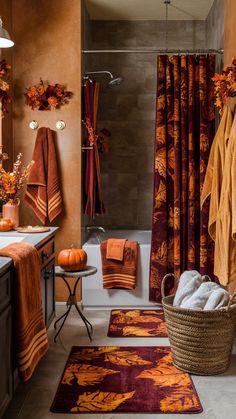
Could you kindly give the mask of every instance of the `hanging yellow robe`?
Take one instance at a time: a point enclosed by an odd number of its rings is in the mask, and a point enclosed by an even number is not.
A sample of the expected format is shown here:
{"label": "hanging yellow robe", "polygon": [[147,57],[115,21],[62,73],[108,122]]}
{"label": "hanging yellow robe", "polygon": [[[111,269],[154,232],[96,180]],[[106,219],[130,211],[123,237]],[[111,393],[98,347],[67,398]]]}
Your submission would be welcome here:
{"label": "hanging yellow robe", "polygon": [[232,291],[236,286],[236,119],[235,115],[236,109],[236,98],[229,98],[224,108],[224,110],[217,132],[212,145],[206,174],[201,196],[201,206],[210,195],[209,223],[208,228],[210,235],[215,242],[214,265],[214,274],[218,277],[221,284],[225,286],[228,284]]}

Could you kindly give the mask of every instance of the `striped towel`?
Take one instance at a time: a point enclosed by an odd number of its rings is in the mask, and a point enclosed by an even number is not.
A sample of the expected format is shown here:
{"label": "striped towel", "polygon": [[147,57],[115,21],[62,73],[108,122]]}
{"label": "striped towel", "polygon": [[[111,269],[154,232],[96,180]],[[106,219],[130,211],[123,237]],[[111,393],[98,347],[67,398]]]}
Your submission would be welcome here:
{"label": "striped towel", "polygon": [[41,127],[38,131],[33,156],[35,163],[32,168],[28,179],[25,197],[25,201],[29,207],[33,210],[42,223],[45,225],[47,217],[51,223],[62,211],[62,199],[59,184],[57,164],[56,154],[53,135],[53,131],[48,128]]}
{"label": "striped towel", "polygon": [[124,256],[122,261],[111,259],[107,259],[106,255],[107,249],[107,241],[103,241],[100,246],[101,252],[102,263],[103,281],[103,288],[112,288],[131,289],[135,289],[138,254],[138,242],[126,240],[125,245],[124,252]]}
{"label": "striped towel", "polygon": [[20,378],[26,382],[32,375],[39,361],[46,352],[48,348],[48,339],[43,317],[41,293],[41,286],[40,273],[41,267],[39,255],[36,249],[31,244],[20,242],[22,243],[14,243],[0,250],[0,256],[11,257],[13,260],[15,270],[14,289],[14,305],[16,316],[15,315],[14,332],[17,364]]}

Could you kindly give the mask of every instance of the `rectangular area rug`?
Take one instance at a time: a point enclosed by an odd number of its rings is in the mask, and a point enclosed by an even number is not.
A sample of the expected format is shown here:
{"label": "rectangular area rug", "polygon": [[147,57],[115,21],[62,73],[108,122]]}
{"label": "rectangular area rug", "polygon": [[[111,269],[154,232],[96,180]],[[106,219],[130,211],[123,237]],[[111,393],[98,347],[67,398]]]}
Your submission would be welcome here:
{"label": "rectangular area rug", "polygon": [[191,378],[189,374],[181,372],[173,365],[170,347],[120,347],[116,346],[96,347],[79,347],[73,346],[59,384],[56,395],[51,407],[51,411],[57,413],[106,413],[110,412],[157,413],[202,413],[202,407]]}
{"label": "rectangular area rug", "polygon": [[108,336],[113,337],[168,337],[167,330],[163,310],[140,310],[136,309],[132,310],[117,310],[119,309],[111,311],[110,321],[108,331]]}

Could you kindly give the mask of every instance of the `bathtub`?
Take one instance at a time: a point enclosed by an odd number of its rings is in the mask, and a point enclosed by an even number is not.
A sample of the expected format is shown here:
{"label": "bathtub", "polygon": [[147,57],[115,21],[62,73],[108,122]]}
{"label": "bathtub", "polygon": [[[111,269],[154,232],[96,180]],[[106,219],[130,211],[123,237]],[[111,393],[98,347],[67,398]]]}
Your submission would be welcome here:
{"label": "bathtub", "polygon": [[[97,267],[97,273],[92,276],[84,278],[82,282],[82,298],[84,307],[93,308],[134,307],[153,307],[155,303],[149,302],[149,276],[150,254],[151,231],[123,230],[109,230],[104,233],[100,232],[93,232],[87,241],[84,243],[83,248],[86,252],[88,256],[88,264]],[[130,240],[137,240],[139,243],[139,251],[136,286],[134,290],[108,289],[103,289],[102,278],[102,272],[100,250],[100,241],[108,239],[109,238],[126,238]]]}

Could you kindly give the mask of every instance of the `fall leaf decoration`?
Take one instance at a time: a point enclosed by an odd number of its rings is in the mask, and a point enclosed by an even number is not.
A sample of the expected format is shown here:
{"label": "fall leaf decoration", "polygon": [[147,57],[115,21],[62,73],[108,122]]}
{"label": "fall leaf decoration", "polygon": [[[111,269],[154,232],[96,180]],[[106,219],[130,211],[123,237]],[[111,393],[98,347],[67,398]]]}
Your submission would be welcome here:
{"label": "fall leaf decoration", "polygon": [[114,346],[110,346],[106,347],[98,347],[94,349],[95,348],[85,348],[83,349],[78,353],[73,354],[70,359],[70,362],[73,363],[79,360],[92,360],[98,358],[105,353],[115,351],[120,347]]}
{"label": "fall leaf decoration", "polygon": [[156,387],[157,385],[159,389],[168,387],[171,388],[170,393],[166,396],[160,400],[160,408],[162,412],[181,412],[190,410],[199,403],[195,393],[193,393],[192,388],[192,383],[191,379],[189,375],[178,370],[172,363],[172,357],[171,352],[165,356],[158,362],[156,367],[149,370],[145,370],[140,373],[137,378],[147,379],[151,379]]}
{"label": "fall leaf decoration", "polygon": [[120,404],[133,397],[135,393],[135,391],[125,393],[103,392],[97,391],[93,393],[87,392],[80,395],[77,402],[77,406],[71,409],[71,413],[82,412],[104,412],[114,411]]}
{"label": "fall leaf decoration", "polygon": [[236,96],[236,57],[235,55],[232,59],[232,64],[229,66],[225,66],[221,72],[220,73],[216,73],[212,79],[214,81],[215,97],[215,105],[219,110],[220,115],[222,115],[223,111],[223,107],[226,102],[227,97],[232,97]]}
{"label": "fall leaf decoration", "polygon": [[174,366],[172,362],[172,356],[170,352],[169,354],[165,355],[161,360],[157,362],[157,366],[151,369],[142,371],[137,377],[138,378],[148,378],[152,379],[155,384],[159,384],[159,377],[162,376],[172,375],[181,373],[181,371]]}
{"label": "fall leaf decoration", "polygon": [[158,150],[155,160],[155,171],[158,171],[161,177],[166,178],[166,149],[167,148],[163,147]]}
{"label": "fall leaf decoration", "polygon": [[171,391],[169,395],[163,398],[160,402],[160,408],[162,412],[176,412],[191,411],[198,404],[198,400],[197,395],[193,393],[192,388],[192,383],[190,377],[186,374],[181,374],[174,376],[177,379],[172,379],[172,385],[175,391]]}
{"label": "fall leaf decoration", "polygon": [[145,337],[156,336],[157,329],[155,328],[146,328],[131,326],[127,326],[123,328],[123,336],[130,336],[130,335],[134,336]]}
{"label": "fall leaf decoration", "polygon": [[151,316],[145,315],[147,316],[140,316],[142,315],[137,316],[137,315],[133,317],[128,314],[127,315],[123,314],[122,314],[118,316],[117,317],[113,322],[115,324],[120,323],[124,323],[128,325],[132,324],[143,323],[151,323],[149,322],[158,323],[162,321],[162,320],[156,316]]}
{"label": "fall leaf decoration", "polygon": [[125,351],[118,351],[106,354],[105,359],[105,360],[114,364],[126,366],[135,365],[146,365],[151,364],[151,362],[143,359],[136,354],[135,352]]}
{"label": "fall leaf decoration", "polygon": [[27,88],[24,94],[25,98],[25,103],[30,106],[32,110],[36,109],[41,110],[46,110],[59,109],[63,105],[68,104],[69,100],[73,95],[73,92],[67,91],[64,85],[57,83],[53,85],[46,81],[40,79],[40,83]]}
{"label": "fall leaf decoration", "polygon": [[92,365],[84,364],[70,364],[66,370],[63,377],[62,382],[64,384],[71,385],[76,379],[77,384],[82,386],[93,385],[98,383],[104,379],[107,375],[120,373],[116,371],[96,366]]}
{"label": "fall leaf decoration", "polygon": [[164,182],[161,180],[158,188],[155,188],[155,208],[157,209],[161,207],[161,205],[166,203],[166,188]]}
{"label": "fall leaf decoration", "polygon": [[10,76],[10,72],[11,66],[7,63],[5,59],[1,60],[0,61],[0,99],[2,114],[2,118],[4,115],[4,113],[8,113],[8,105],[11,101],[11,97],[8,93],[9,88],[10,88],[9,84],[6,80],[8,80]]}
{"label": "fall leaf decoration", "polygon": [[[106,413],[111,412],[122,413],[130,413],[131,418],[136,413],[142,412],[153,413],[167,412],[172,413],[196,413],[202,411],[201,405],[189,374],[181,372],[173,365],[170,347],[128,347],[104,347],[73,347],[51,408],[53,413]],[[118,316],[124,310],[116,311]],[[139,311],[143,313],[144,309]]]}
{"label": "fall leaf decoration", "polygon": [[34,164],[34,161],[31,161],[27,166],[22,168],[22,153],[19,153],[16,160],[13,165],[13,172],[6,172],[2,167],[0,170],[0,197],[3,202],[7,202],[11,201],[13,202],[17,195],[17,194],[27,181],[29,174],[31,169]]}
{"label": "fall leaf decoration", "polygon": [[163,311],[161,310],[112,310],[110,322],[109,327],[108,336],[118,337],[119,336],[135,336],[144,337],[163,336],[161,337],[167,336],[167,331]]}

